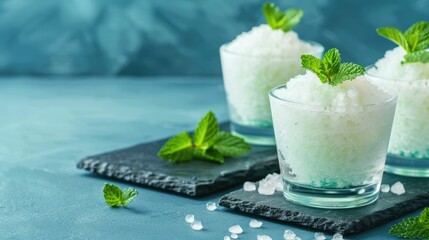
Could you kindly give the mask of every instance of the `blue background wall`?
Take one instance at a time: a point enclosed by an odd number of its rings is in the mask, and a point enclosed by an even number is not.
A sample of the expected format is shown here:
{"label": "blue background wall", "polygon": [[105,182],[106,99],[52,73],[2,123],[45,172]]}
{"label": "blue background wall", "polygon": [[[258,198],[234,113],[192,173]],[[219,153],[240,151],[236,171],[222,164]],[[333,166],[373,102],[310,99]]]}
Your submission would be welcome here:
{"label": "blue background wall", "polygon": [[[221,70],[219,62],[218,47],[222,44],[231,40],[238,34],[264,22],[261,10],[262,1],[252,0],[184,0],[177,1],[156,0],[1,0],[0,4],[0,74],[37,74],[110,75],[219,75]],[[429,21],[429,0],[384,0],[370,1],[348,0],[274,0],[281,8],[296,7],[304,9],[305,15],[302,22],[296,29],[302,38],[321,42],[326,48],[337,47],[343,54],[343,59],[369,65],[382,56],[384,51],[395,46],[375,34],[375,27],[391,25],[404,29],[416,21],[423,20]]]}

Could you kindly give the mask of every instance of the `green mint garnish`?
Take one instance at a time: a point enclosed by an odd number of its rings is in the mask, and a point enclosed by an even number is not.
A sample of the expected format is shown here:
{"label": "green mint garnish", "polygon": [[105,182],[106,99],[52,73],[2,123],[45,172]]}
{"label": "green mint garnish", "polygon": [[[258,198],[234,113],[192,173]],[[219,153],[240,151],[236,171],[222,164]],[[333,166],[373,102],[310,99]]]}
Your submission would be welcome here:
{"label": "green mint garnish", "polygon": [[250,146],[242,139],[234,136],[229,133],[221,131],[218,134],[216,141],[213,146],[213,149],[217,151],[222,155],[226,157],[238,156],[243,155],[249,151],[250,150]]}
{"label": "green mint garnish", "polygon": [[405,219],[401,222],[397,224],[393,225],[389,232],[392,235],[403,238],[411,239],[429,239],[429,208],[425,208],[419,217],[413,217]]}
{"label": "green mint garnish", "polygon": [[303,15],[303,11],[300,9],[289,9],[284,12],[283,12],[277,7],[276,7],[274,3],[265,3],[263,6],[263,13],[266,20],[269,26],[273,29],[281,29],[285,32],[287,32],[293,29],[300,21]]}
{"label": "green mint garnish", "polygon": [[403,33],[399,29],[392,27],[387,27],[379,28],[376,30],[379,35],[384,37],[390,40],[403,48],[407,53],[404,57],[404,61],[401,63],[411,63],[415,62],[428,63],[429,61],[429,52],[425,50],[429,47],[429,22],[423,21],[414,24],[408,29]]}
{"label": "green mint garnish", "polygon": [[419,51],[417,52],[409,53],[404,56],[405,62],[406,63],[420,62],[423,63],[429,63],[429,52],[427,51]]}
{"label": "green mint garnish", "polygon": [[206,150],[216,141],[217,135],[219,131],[219,126],[216,119],[214,114],[212,112],[208,112],[204,118],[200,121],[194,133],[193,137],[195,146],[199,149]]}
{"label": "green mint garnish", "polygon": [[218,123],[214,114],[210,110],[199,123],[194,133],[193,140],[187,132],[184,132],[177,135],[168,140],[158,153],[159,157],[174,163],[188,162],[196,158],[219,163],[223,163],[225,157],[240,156],[250,151],[251,147],[244,140],[229,133],[228,132],[220,131]]}
{"label": "green mint garnish", "polygon": [[194,147],[191,138],[187,132],[183,132],[168,140],[158,153],[159,157],[169,160],[172,162],[184,162],[189,161],[193,159],[194,151]]}
{"label": "green mint garnish", "polygon": [[301,56],[301,63],[304,68],[309,70],[315,73],[321,81],[323,83],[327,83],[333,86],[335,86],[347,80],[352,80],[358,76],[363,75],[365,69],[358,64],[350,63],[341,63],[341,57],[339,52],[337,48],[332,48],[326,52],[322,59],[317,58],[311,55],[306,54]]}
{"label": "green mint garnish", "polygon": [[106,183],[103,189],[104,197],[106,204],[107,204],[112,207],[119,207],[122,205],[123,207],[127,207],[128,205],[138,194],[137,190],[133,188],[127,188],[123,190],[120,189],[120,188],[113,184],[108,184]]}

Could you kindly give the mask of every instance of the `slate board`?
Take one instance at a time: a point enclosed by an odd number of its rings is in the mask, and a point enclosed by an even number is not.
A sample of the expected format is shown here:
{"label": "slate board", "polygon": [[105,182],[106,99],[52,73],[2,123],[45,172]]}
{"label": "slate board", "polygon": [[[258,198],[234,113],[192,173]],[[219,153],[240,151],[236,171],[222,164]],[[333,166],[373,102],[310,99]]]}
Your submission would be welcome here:
{"label": "slate board", "polygon": [[[224,164],[219,164],[198,160],[187,163],[175,164],[157,157],[157,153],[168,139],[168,138],[157,141],[141,144],[123,149],[87,157],[78,163],[77,167],[103,176],[131,182],[139,185],[148,186],[191,196],[201,196],[216,192],[244,182],[258,180],[268,174],[279,170],[277,155],[275,147],[268,147],[252,146],[252,151],[243,157],[231,158],[226,159]],[[222,123],[220,128],[227,131],[230,123]]]}
{"label": "slate board", "polygon": [[281,192],[277,192],[271,196],[258,195],[257,191],[250,192],[246,192],[241,189],[230,193],[222,197],[219,204],[224,207],[246,213],[265,217],[289,223],[310,227],[315,229],[334,233],[338,232],[344,234],[358,233],[378,226],[412,212],[423,207],[429,206],[429,179],[425,178],[414,178],[398,176],[386,173],[383,175],[383,183],[391,185],[398,181],[404,184],[406,190],[405,194],[399,196],[392,193],[380,193],[379,199],[374,203],[370,205],[354,209],[334,210],[319,209],[298,205],[287,201]]}

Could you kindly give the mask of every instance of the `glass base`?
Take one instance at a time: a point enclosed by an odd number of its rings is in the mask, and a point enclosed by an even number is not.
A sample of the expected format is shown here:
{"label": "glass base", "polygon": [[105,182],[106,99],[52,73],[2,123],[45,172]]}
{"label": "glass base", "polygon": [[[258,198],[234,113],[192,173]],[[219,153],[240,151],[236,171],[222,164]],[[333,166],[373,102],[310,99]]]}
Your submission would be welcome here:
{"label": "glass base", "polygon": [[377,200],[379,195],[379,184],[375,184],[345,189],[332,189],[314,188],[307,186],[299,185],[289,182],[284,179],[284,191],[283,193],[286,199],[297,204],[318,208],[329,209],[346,209],[359,207],[371,204]]}
{"label": "glass base", "polygon": [[231,122],[231,132],[232,134],[242,138],[248,143],[256,145],[274,146],[275,142],[274,131],[272,127],[268,128],[266,127],[264,128],[260,127],[246,126]]}
{"label": "glass base", "polygon": [[386,172],[398,175],[416,177],[429,177],[429,159],[425,158],[426,159],[420,159],[408,157],[398,156],[399,155],[388,154],[386,161],[385,172]]}

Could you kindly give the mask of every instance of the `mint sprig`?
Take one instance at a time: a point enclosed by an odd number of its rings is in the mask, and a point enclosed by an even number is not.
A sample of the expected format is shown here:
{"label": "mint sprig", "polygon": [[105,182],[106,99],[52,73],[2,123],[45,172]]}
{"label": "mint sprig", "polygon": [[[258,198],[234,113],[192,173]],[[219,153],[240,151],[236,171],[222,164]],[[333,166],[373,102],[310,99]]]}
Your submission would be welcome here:
{"label": "mint sprig", "polygon": [[376,30],[379,35],[388,39],[400,46],[407,52],[402,63],[412,63],[416,62],[427,63],[429,62],[429,52],[425,50],[429,47],[429,22],[422,21],[414,24],[404,32],[402,32],[398,29],[394,27],[383,27]]}
{"label": "mint sprig", "polygon": [[423,239],[429,239],[429,208],[425,208],[419,217],[413,217],[405,219],[401,222],[397,224],[393,225],[389,232],[392,235],[403,238],[410,239],[422,238]]}
{"label": "mint sprig", "polygon": [[133,188],[127,188],[123,190],[122,190],[114,184],[110,184],[106,183],[103,189],[104,197],[106,204],[107,204],[112,207],[119,207],[122,205],[123,207],[127,207],[128,205],[138,194],[137,190]]}
{"label": "mint sprig", "polygon": [[273,29],[280,29],[284,31],[285,32],[287,32],[293,29],[300,21],[304,13],[301,9],[289,9],[283,12],[273,3],[265,3],[263,6],[263,13],[266,20],[269,26]]}
{"label": "mint sprig", "polygon": [[338,49],[332,48],[326,52],[322,59],[320,59],[314,56],[307,54],[301,56],[301,63],[304,68],[309,70],[315,73],[321,81],[323,83],[327,83],[333,86],[335,86],[347,80],[352,80],[358,76],[363,75],[365,69],[358,64],[350,63],[341,63],[341,56]]}
{"label": "mint sprig", "polygon": [[252,148],[244,140],[227,132],[219,130],[219,126],[215,116],[210,110],[199,123],[193,135],[193,141],[187,132],[183,132],[175,136],[168,140],[158,153],[159,157],[174,163],[188,162],[194,159],[200,159],[219,163],[223,163],[225,157],[239,156],[247,153]]}

